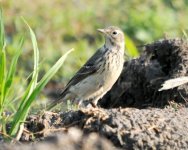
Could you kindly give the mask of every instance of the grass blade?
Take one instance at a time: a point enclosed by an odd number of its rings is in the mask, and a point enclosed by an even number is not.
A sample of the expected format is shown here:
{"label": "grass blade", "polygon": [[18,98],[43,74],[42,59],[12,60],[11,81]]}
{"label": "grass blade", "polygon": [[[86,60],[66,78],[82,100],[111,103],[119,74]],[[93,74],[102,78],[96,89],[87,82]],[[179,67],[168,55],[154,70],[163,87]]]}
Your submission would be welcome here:
{"label": "grass blade", "polygon": [[5,94],[5,85],[6,81],[5,83],[6,79],[5,81],[6,75],[6,54],[4,49],[4,47],[2,51],[0,51],[0,117],[1,119],[1,114],[3,110],[4,101],[5,97],[4,92]]}
{"label": "grass blade", "polygon": [[[34,54],[34,65],[32,79],[29,84],[20,103],[17,113],[15,115],[15,119],[13,121],[13,129],[12,127],[10,131],[11,135],[13,131],[14,136],[15,134],[15,130],[17,133],[18,128],[18,124],[16,123],[20,122],[20,113],[22,113],[23,112],[25,108],[24,107],[27,102],[28,98],[31,94],[35,88],[37,84],[39,68],[39,51],[37,43],[36,37],[33,31],[29,25],[23,17],[22,18],[22,19],[29,29],[30,33],[30,35],[32,42]],[[15,126],[16,124],[16,127],[14,127]],[[28,109],[29,111],[29,108]]]}
{"label": "grass blade", "polygon": [[[1,7],[0,9],[0,121],[1,123],[3,118],[2,114],[4,110],[3,111],[4,106],[5,94],[4,95],[5,90],[5,86],[6,80],[5,81],[6,75],[6,57],[5,46],[6,48],[5,37],[4,26],[3,15]],[[0,126],[0,130],[4,131],[3,130],[3,122]]]}
{"label": "grass blade", "polygon": [[29,93],[32,93],[33,89],[36,87],[37,83],[39,68],[39,51],[37,42],[36,37],[33,31],[29,25],[23,17],[22,18],[22,19],[26,25],[27,25],[29,29],[32,42],[34,53],[34,65],[32,79],[34,79],[32,82],[31,89]]}
{"label": "grass blade", "polygon": [[20,39],[20,43],[16,52],[15,53],[15,54],[11,62],[10,67],[8,71],[6,80],[5,89],[4,94],[5,92],[5,98],[8,93],[8,89],[9,90],[13,80],[16,70],[17,62],[20,55],[22,51],[22,48],[24,40],[23,37]]}
{"label": "grass blade", "polygon": [[0,50],[2,50],[5,44],[5,36],[4,27],[4,23],[3,16],[2,9],[0,9]]}
{"label": "grass blade", "polygon": [[14,119],[10,132],[11,136],[15,136],[18,130],[20,123],[24,122],[28,114],[30,106],[37,96],[48,82],[54,75],[57,72],[64,62],[69,53],[73,51],[73,49],[70,50],[61,57],[56,63],[44,76],[39,82],[36,87],[28,98],[27,97],[24,101],[26,101],[26,99],[28,100],[27,101],[24,105],[21,110],[17,110],[19,111],[16,113],[15,121]]}
{"label": "grass blade", "polygon": [[29,84],[27,88],[25,93],[24,94],[23,98],[19,106],[19,111],[24,105],[24,103],[26,103],[27,96],[28,98],[33,91],[37,84],[38,77],[39,67],[39,51],[36,38],[35,34],[29,25],[23,17],[22,18],[22,19],[26,25],[29,29],[30,33],[30,35],[32,42],[34,54],[34,63],[33,72],[32,79]]}

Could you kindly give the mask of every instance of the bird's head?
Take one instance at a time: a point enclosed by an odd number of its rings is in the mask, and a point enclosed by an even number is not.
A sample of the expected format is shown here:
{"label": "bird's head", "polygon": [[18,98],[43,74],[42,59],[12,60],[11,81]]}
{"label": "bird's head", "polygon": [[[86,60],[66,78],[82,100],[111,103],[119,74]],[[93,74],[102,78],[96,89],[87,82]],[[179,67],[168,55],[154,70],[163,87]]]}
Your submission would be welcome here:
{"label": "bird's head", "polygon": [[98,31],[104,34],[105,38],[106,44],[109,44],[113,46],[118,45],[124,45],[124,35],[123,31],[119,28],[114,26],[112,26],[102,29],[98,29]]}

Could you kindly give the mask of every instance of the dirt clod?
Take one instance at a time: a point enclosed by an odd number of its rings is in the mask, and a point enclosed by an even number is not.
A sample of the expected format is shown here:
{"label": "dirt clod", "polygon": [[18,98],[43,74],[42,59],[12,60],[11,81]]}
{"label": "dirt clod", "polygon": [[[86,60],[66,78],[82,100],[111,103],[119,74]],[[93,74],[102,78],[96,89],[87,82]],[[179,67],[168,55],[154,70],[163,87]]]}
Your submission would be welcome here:
{"label": "dirt clod", "polygon": [[164,81],[170,79],[184,76],[188,76],[188,41],[181,39],[163,39],[165,40],[160,40],[150,44],[144,46],[144,52],[139,58],[128,61],[124,63],[124,69],[120,77],[116,83],[113,87],[100,102],[100,106],[105,108],[122,107],[135,107],[139,108],[156,107],[164,108],[170,102],[168,101],[173,101],[187,105],[186,99],[188,99],[188,88],[187,84],[182,85],[176,88],[164,91],[158,91]]}
{"label": "dirt clod", "polygon": [[76,128],[70,128],[67,133],[62,133],[60,134],[58,133],[47,136],[44,140],[37,143],[29,144],[23,144],[19,145],[11,144],[1,144],[0,146],[0,150],[39,150],[43,149],[48,150],[87,150],[92,148],[94,150],[115,150],[116,148],[107,140],[101,137],[95,133],[92,133],[87,135],[83,135],[81,130],[80,130]]}
{"label": "dirt clod", "polygon": [[[158,109],[160,108],[142,109],[140,110],[135,108],[113,109],[82,109],[77,111],[73,111],[63,112],[59,115],[56,115],[55,120],[61,120],[57,124],[53,125],[49,119],[49,127],[47,125],[43,135],[35,133],[36,137],[46,137],[50,136],[55,133],[49,131],[57,127],[60,129],[58,133],[60,133],[60,131],[65,134],[66,133],[71,136],[71,140],[75,141],[83,138],[79,138],[83,135],[89,137],[94,133],[98,133],[99,135],[108,139],[117,147],[125,149],[147,149],[160,147],[160,149],[165,149],[167,146],[171,148],[178,147],[176,148],[185,149],[188,145],[188,135],[187,137],[188,129],[188,108],[182,108],[177,111],[176,109],[172,108]],[[70,130],[73,126],[83,130],[78,132],[74,132]],[[35,124],[39,124],[46,121],[44,117],[43,120],[35,121]],[[80,145],[82,145],[87,147],[86,142]],[[50,120],[53,122],[54,118]],[[94,144],[100,144],[99,142]],[[29,124],[26,126],[30,126]],[[33,132],[32,130],[29,132]]]}

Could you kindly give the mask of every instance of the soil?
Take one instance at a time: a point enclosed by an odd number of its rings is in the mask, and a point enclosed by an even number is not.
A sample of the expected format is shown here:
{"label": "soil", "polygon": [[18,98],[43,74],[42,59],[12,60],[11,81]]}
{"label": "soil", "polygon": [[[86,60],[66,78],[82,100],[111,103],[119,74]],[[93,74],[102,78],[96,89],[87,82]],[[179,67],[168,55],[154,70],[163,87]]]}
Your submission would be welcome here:
{"label": "soil", "polygon": [[164,91],[158,91],[162,84],[166,80],[175,78],[179,77],[188,76],[188,41],[181,39],[164,39],[144,46],[144,52],[139,58],[130,60],[131,61],[126,61],[124,65],[124,69],[120,77],[116,83],[113,87],[104,97],[100,102],[101,107],[105,108],[122,107],[131,107],[142,108],[153,107],[164,108],[170,101],[174,101],[186,105],[188,97],[188,88],[187,84],[185,84],[176,88]]}
{"label": "soil", "polygon": [[46,112],[36,115],[30,116],[27,120],[19,143],[12,145],[2,142],[0,149],[6,149],[10,150],[15,149],[34,150],[45,148],[46,150],[51,149],[82,150],[91,149],[100,150],[123,149],[188,149],[188,107],[188,87],[186,83],[175,88],[163,91],[159,91],[163,82],[169,79],[187,76],[188,72],[188,41],[181,39],[164,39],[144,46],[144,53],[138,58],[125,62],[123,71],[119,79],[113,87],[99,103],[100,108],[93,108],[65,111],[57,113],[50,112]]}

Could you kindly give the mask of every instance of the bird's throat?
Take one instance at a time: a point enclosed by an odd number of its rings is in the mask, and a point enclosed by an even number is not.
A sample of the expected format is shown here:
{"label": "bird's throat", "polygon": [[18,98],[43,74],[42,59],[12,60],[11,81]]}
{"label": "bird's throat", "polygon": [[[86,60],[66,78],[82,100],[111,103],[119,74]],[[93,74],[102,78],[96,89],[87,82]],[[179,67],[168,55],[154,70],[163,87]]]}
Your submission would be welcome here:
{"label": "bird's throat", "polygon": [[124,42],[117,42],[110,38],[106,38],[105,41],[105,46],[108,48],[114,48],[118,47],[122,49],[124,49]]}

